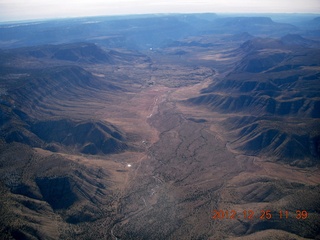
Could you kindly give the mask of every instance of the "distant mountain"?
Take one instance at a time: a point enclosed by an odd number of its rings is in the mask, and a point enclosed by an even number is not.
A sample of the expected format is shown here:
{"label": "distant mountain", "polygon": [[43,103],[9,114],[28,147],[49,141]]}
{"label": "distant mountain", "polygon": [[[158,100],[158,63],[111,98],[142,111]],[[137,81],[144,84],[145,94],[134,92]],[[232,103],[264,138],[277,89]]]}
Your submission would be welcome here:
{"label": "distant mountain", "polygon": [[225,37],[225,40],[230,41],[248,41],[254,38],[255,38],[255,37],[247,32],[242,32],[244,33],[240,33],[234,34],[230,36]]}
{"label": "distant mountain", "polygon": [[32,47],[27,47],[10,49],[0,50],[0,67],[4,73],[13,66],[16,68],[46,68],[44,67],[50,68],[54,66],[88,64],[106,64],[110,65],[119,64],[128,64],[133,62],[140,63],[151,63],[150,58],[143,54],[136,51],[131,51],[122,49],[114,50],[103,49],[96,44],[84,42],[77,42],[79,43],[74,43],[51,45],[43,45]]}
{"label": "distant mountain", "polygon": [[275,22],[269,17],[224,17],[214,14],[166,14],[162,15],[147,15],[112,17],[100,17],[58,20],[52,21],[45,21],[27,24],[12,24],[0,25],[0,48],[8,48],[49,44],[53,44],[70,43],[82,41],[93,42],[106,47],[125,48],[133,50],[145,50],[151,48],[157,48],[165,46],[167,42],[177,41],[189,36],[199,36],[203,34],[239,34],[246,32],[252,35],[263,35],[282,36],[285,34],[300,32],[299,28],[289,24]]}
{"label": "distant mountain", "polygon": [[5,51],[17,57],[32,57],[40,59],[52,59],[83,63],[107,63],[112,64],[113,62],[112,56],[111,56],[96,45],[92,43],[73,43],[71,44],[48,45],[38,46],[36,47],[20,48],[8,51]]}
{"label": "distant mountain", "polygon": [[[200,31],[199,27],[207,25],[208,21],[204,19],[197,18],[195,15],[189,18],[184,15],[176,15],[144,15],[132,17],[112,18],[104,17],[92,18],[89,24],[87,19],[67,20],[42,22],[31,26],[28,25],[24,26],[18,25],[0,26],[0,47],[12,47],[31,46],[48,44],[69,43],[83,41],[88,41],[101,44],[100,45],[133,49],[147,49],[160,46],[164,42],[169,39],[178,39]],[[192,26],[197,22],[202,24],[196,26]],[[68,25],[68,30],[62,26]],[[32,28],[32,34],[29,32]]]}
{"label": "distant mountain", "polygon": [[306,27],[311,28],[318,29],[319,31],[320,27],[320,17],[317,17],[313,19],[312,20],[307,22],[306,25]]}
{"label": "distant mountain", "polygon": [[247,53],[264,49],[280,49],[284,48],[284,45],[280,40],[272,38],[254,38],[252,39],[247,41],[240,46],[240,49],[245,52]]}
{"label": "distant mountain", "polygon": [[75,61],[97,63],[112,63],[112,59],[111,58],[107,53],[103,51],[94,44],[89,43],[85,43],[83,44],[72,44],[63,46],[59,46],[58,49],[49,49],[49,51],[53,52],[53,54],[51,58],[55,59],[71,61]]}
{"label": "distant mountain", "polygon": [[222,18],[216,19],[216,22],[218,22],[223,25],[232,26],[236,26],[245,28],[251,26],[251,27],[259,25],[262,26],[266,26],[273,25],[275,24],[270,17],[229,17],[227,18]]}
{"label": "distant mountain", "polygon": [[173,42],[169,44],[168,43],[168,47],[201,47],[205,48],[214,46],[214,44],[212,43],[203,43],[195,41],[175,41]]}
{"label": "distant mountain", "polygon": [[320,46],[320,42],[312,40],[305,38],[298,34],[290,34],[283,36],[281,39],[282,42],[287,45],[301,46],[306,47],[318,47]]}
{"label": "distant mountain", "polygon": [[226,32],[230,33],[239,34],[245,32],[254,35],[266,34],[275,36],[279,35],[283,35],[283,33],[288,33],[299,30],[298,28],[290,24],[273,22],[270,17],[229,17],[225,18],[218,18],[213,22],[211,31],[215,33],[221,33]]}

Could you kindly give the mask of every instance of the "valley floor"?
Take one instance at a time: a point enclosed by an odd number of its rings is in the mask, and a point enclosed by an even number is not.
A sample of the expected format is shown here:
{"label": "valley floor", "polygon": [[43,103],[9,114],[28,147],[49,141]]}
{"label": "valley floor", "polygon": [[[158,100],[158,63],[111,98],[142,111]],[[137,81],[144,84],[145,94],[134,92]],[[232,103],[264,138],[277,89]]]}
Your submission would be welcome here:
{"label": "valley floor", "polygon": [[[6,74],[0,77],[1,92],[0,189],[0,232],[4,239],[133,239],[137,240],[164,239],[319,239],[320,213],[320,171],[318,165],[318,98],[314,89],[318,74],[311,56],[309,66],[291,70],[292,63],[284,61],[304,62],[293,50],[291,57],[285,58],[281,49],[270,50],[269,45],[278,47],[278,41],[259,38],[241,46],[254,49],[242,52],[231,40],[227,49],[220,45],[198,46],[193,43],[179,43],[161,50],[143,54],[117,49],[107,53],[93,44],[69,44],[18,50],[2,66]],[[173,54],[189,44],[183,56]],[[253,61],[257,55],[263,59],[262,63]],[[260,46],[266,44],[268,51],[260,51]],[[77,61],[70,61],[69,56],[80,57]],[[308,48],[304,54],[315,54]],[[89,56],[81,55],[84,48]],[[100,59],[91,56],[93,51]],[[255,72],[257,63],[261,69]],[[297,74],[297,79],[289,74]]]}

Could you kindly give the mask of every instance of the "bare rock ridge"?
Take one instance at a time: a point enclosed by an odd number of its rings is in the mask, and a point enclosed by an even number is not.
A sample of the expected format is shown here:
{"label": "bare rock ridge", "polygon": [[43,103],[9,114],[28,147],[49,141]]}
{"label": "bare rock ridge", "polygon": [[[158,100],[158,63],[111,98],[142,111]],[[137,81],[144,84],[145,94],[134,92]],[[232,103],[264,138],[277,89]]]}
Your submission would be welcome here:
{"label": "bare rock ridge", "polygon": [[[36,70],[26,76],[19,79],[16,85],[11,87],[8,91],[16,100],[16,103],[23,105],[23,108],[32,108],[35,104],[42,108],[41,102],[46,99],[51,98],[57,100],[62,100],[70,98],[92,95],[95,92],[103,90],[110,90],[114,91],[121,90],[121,88],[109,82],[104,82],[94,76],[89,72],[78,66],[58,66],[44,69]],[[18,83],[24,81],[23,85],[18,85]]]}
{"label": "bare rock ridge", "polygon": [[66,119],[38,121],[33,120],[22,112],[11,112],[7,110],[8,112],[2,114],[5,116],[4,123],[1,127],[2,132],[1,136],[7,143],[16,142],[24,143],[34,147],[41,147],[55,152],[66,150],[79,152],[87,154],[103,154],[118,153],[123,151],[128,148],[125,136],[119,129],[109,123],[105,122],[83,121],[79,122]]}
{"label": "bare rock ridge", "polygon": [[[301,167],[307,167],[317,165],[320,153],[320,138],[319,125],[317,121],[306,119],[303,124],[297,120],[287,121],[285,129],[280,125],[283,124],[282,118],[271,118],[261,117],[243,117],[232,117],[224,123],[225,127],[233,134],[237,136],[237,139],[232,143],[235,148],[252,155],[262,155],[267,156],[271,159],[281,160],[282,162]],[[297,123],[300,124],[300,129],[297,128]],[[306,134],[310,132],[313,134]]]}
{"label": "bare rock ridge", "polygon": [[[16,109],[11,105],[7,106],[1,105],[1,123],[2,137],[8,142],[14,141],[24,143],[36,147],[43,147],[54,151],[58,151],[60,147],[69,147],[69,150],[73,149],[80,152],[88,154],[104,154],[120,152],[127,148],[124,135],[114,126],[106,122],[96,122],[91,120],[85,121],[74,121],[66,119],[51,120],[49,119],[41,121],[35,120],[22,111]],[[43,98],[56,94],[56,98],[64,93],[60,88],[65,89],[66,93],[71,94],[68,90],[68,84],[59,83],[55,86],[54,90],[44,83],[42,85],[37,82],[37,85],[32,86],[16,91],[14,95],[20,100],[15,104],[24,106],[25,111],[36,105],[41,104]],[[31,89],[36,90],[35,94],[31,94]],[[81,90],[81,84],[75,86]],[[48,109],[47,105],[43,105],[43,109]],[[74,84],[70,83],[69,88]],[[37,86],[40,89],[37,91]],[[80,90],[75,91],[73,87],[75,93]]]}
{"label": "bare rock ridge", "polygon": [[[42,220],[44,214],[50,218],[57,214],[61,214],[62,219],[71,224],[90,222],[94,221],[104,213],[96,205],[103,203],[106,207],[111,199],[110,188],[111,184],[101,180],[108,175],[108,170],[104,169],[89,169],[76,163],[70,164],[71,161],[57,154],[48,156],[42,156],[25,144],[17,143],[8,144],[1,142],[0,147],[1,154],[0,163],[6,170],[1,169],[1,181],[0,190],[3,197],[11,202],[4,203],[4,198],[0,199],[2,205],[1,212],[2,223],[1,230],[2,237],[7,235],[15,238],[22,239],[46,238],[49,236],[55,236],[55,232],[58,232],[64,229],[58,229],[57,220],[51,219],[49,224]],[[17,204],[22,208],[11,211],[14,204]],[[22,222],[15,222],[18,217]],[[30,211],[32,215],[26,216]],[[45,226],[49,226],[50,232]],[[13,153],[16,153],[15,157],[13,157]]]}
{"label": "bare rock ridge", "polygon": [[207,94],[200,97],[193,98],[189,100],[191,102],[195,104],[206,105],[210,108],[216,111],[217,110],[228,113],[235,112],[233,113],[241,112],[248,113],[254,111],[254,115],[261,114],[273,115],[282,116],[292,116],[296,114],[302,116],[314,118],[319,118],[319,108],[320,104],[319,100],[315,99],[308,100],[302,98],[298,98],[293,100],[283,100],[281,101],[273,99],[271,96],[258,96],[254,97],[243,94],[236,96],[225,97],[220,94]]}
{"label": "bare rock ridge", "polygon": [[54,44],[34,46],[17,48],[8,50],[0,50],[0,63],[5,64],[5,60],[28,59],[28,61],[42,61],[43,64],[50,63],[55,65],[60,62],[61,63],[57,65],[66,65],[71,64],[75,65],[84,64],[108,64],[113,65],[119,63],[131,61],[147,61],[151,60],[144,55],[138,52],[134,51],[123,51],[123,52],[112,49],[111,50],[103,48],[93,43],[87,42],[73,42],[75,43]]}
{"label": "bare rock ridge", "polygon": [[[12,59],[22,56],[28,59],[55,59],[54,66],[43,67],[39,66],[30,70],[27,65],[23,63],[14,67],[8,67],[5,63],[1,63],[5,73],[2,77],[1,85],[7,93],[1,96],[0,108],[1,136],[7,143],[16,142],[24,143],[34,147],[40,147],[54,151],[66,150],[90,154],[108,154],[121,152],[128,148],[125,134],[112,124],[95,120],[71,120],[63,116],[57,117],[57,112],[62,111],[56,106],[69,107],[76,107],[70,104],[70,99],[77,99],[79,103],[88,101],[99,92],[103,92],[106,98],[110,92],[125,91],[120,87],[96,76],[78,65],[58,65],[65,60],[75,63],[105,63],[110,64],[108,55],[94,44],[80,43],[53,46],[17,49],[13,50]],[[119,60],[125,56],[113,50],[112,54]],[[36,117],[41,115],[42,120]],[[132,57],[128,54],[124,57]],[[22,74],[17,74],[20,70]]]}
{"label": "bare rock ridge", "polygon": [[[318,49],[306,48],[295,49],[296,45],[284,44],[282,40],[257,38],[248,41],[241,45],[235,52],[241,59],[230,73],[222,79],[217,81],[202,91],[202,95],[189,99],[189,103],[204,105],[215,111],[228,114],[239,113],[255,118],[239,117],[243,121],[242,126],[229,124],[236,119],[232,118],[223,124],[230,133],[234,138],[231,144],[235,149],[255,155],[263,155],[299,166],[311,166],[317,164],[320,156],[320,145],[319,140],[320,136],[318,120],[320,116],[319,79],[316,67],[320,65],[319,58],[314,55],[320,53]],[[301,37],[286,35],[283,40],[296,39],[300,41]],[[282,121],[287,123],[287,130],[277,123]],[[305,42],[298,42],[304,46]],[[312,135],[307,134],[311,131]]]}
{"label": "bare rock ridge", "polygon": [[117,129],[113,126],[109,124],[109,127],[106,123],[96,122],[91,122],[77,123],[66,120],[60,120],[58,121],[52,121],[38,122],[31,126],[31,131],[35,134],[42,140],[47,143],[56,143],[61,144],[65,146],[77,146],[77,147],[81,153],[90,154],[107,154],[120,152],[125,150],[128,146],[124,143],[125,139],[122,133]]}
{"label": "bare rock ridge", "polygon": [[70,44],[47,45],[15,49],[10,51],[4,51],[4,53],[10,53],[11,57],[31,57],[39,59],[48,59],[46,60],[53,59],[73,62],[84,63],[107,63],[111,64],[114,63],[112,57],[105,51],[100,48],[95,44],[91,43],[68,43]]}
{"label": "bare rock ridge", "polygon": [[66,45],[65,47],[61,47],[57,49],[49,49],[49,51],[53,52],[53,54],[50,58],[61,60],[86,62],[95,63],[113,63],[112,59],[107,53],[103,51],[94,44],[86,43],[80,45],[79,47],[79,43],[74,46],[70,45]]}
{"label": "bare rock ridge", "polygon": [[[103,63],[109,65],[116,61],[127,63],[131,61],[138,62],[144,62],[149,60],[142,54],[127,52],[110,51],[110,55],[93,44],[79,44],[33,47],[1,52],[1,68],[3,74],[0,79],[1,92],[0,97],[0,161],[1,171],[0,193],[5,198],[0,198],[1,206],[1,237],[6,236],[21,239],[47,238],[50,236],[56,239],[62,237],[63,227],[58,227],[60,223],[73,225],[93,222],[107,214],[107,226],[112,220],[108,212],[112,212],[112,202],[114,198],[110,189],[112,185],[108,180],[109,176],[108,169],[90,168],[67,159],[61,155],[73,154],[77,156],[85,155],[104,155],[121,153],[127,150],[134,150],[128,142],[125,132],[107,121],[97,120],[94,115],[72,113],[73,108],[84,109],[83,104],[94,100],[103,103],[110,100],[109,95],[127,91],[111,78],[95,76],[85,67]],[[60,216],[61,220],[50,220],[49,231],[44,227],[43,216]],[[11,210],[12,206],[2,202],[8,200],[13,204],[17,204],[22,207],[13,214]],[[43,155],[40,151],[33,148],[43,148],[47,154]],[[33,217],[24,217],[31,212]],[[21,223],[15,223],[16,219],[20,219]]]}

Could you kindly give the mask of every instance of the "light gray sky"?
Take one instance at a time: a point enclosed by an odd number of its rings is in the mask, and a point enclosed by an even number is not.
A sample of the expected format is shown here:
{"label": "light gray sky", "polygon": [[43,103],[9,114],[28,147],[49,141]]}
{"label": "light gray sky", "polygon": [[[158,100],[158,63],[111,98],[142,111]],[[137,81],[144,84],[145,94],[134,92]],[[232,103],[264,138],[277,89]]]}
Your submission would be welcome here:
{"label": "light gray sky", "polygon": [[140,14],[149,13],[190,13],[194,12],[235,13],[320,13],[320,0],[0,0],[0,21],[54,18],[86,16],[105,15]]}

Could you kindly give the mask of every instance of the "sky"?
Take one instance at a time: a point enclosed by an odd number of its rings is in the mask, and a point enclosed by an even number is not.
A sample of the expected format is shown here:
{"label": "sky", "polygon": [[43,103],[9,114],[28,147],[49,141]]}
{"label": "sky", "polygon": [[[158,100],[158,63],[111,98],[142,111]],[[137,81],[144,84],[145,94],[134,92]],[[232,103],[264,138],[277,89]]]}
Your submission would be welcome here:
{"label": "sky", "polygon": [[320,13],[320,0],[0,0],[0,21],[10,21],[40,19],[63,18],[86,16],[116,15],[155,13],[195,13],[202,12],[225,13]]}

